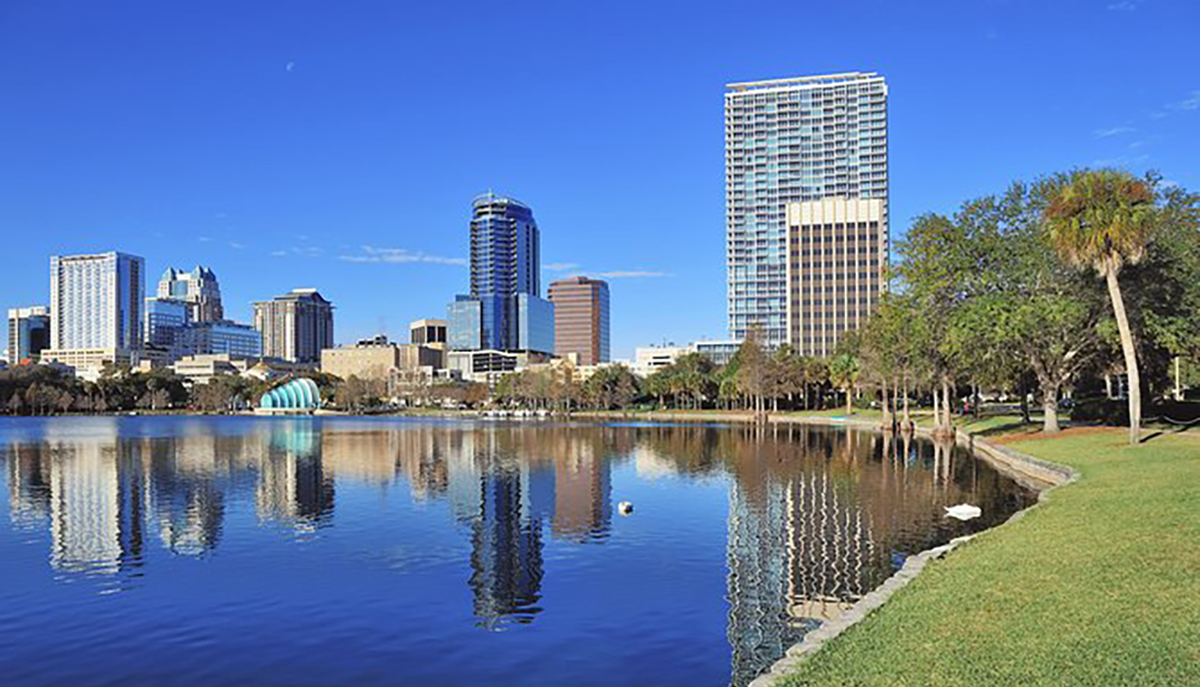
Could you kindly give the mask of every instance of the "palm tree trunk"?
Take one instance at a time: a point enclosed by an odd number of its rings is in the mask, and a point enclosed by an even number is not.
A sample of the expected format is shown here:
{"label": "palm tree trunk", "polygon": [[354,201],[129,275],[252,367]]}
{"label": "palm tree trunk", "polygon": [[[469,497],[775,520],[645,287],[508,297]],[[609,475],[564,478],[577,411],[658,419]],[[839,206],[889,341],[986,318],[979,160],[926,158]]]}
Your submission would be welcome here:
{"label": "palm tree trunk", "polygon": [[909,382],[907,370],[906,370],[903,377],[903,391],[904,395],[903,400],[903,422],[906,429],[912,429],[912,423],[909,405]]}
{"label": "palm tree trunk", "polygon": [[1110,265],[1105,271],[1105,278],[1118,326],[1128,380],[1128,404],[1130,428],[1130,443],[1135,444],[1139,442],[1141,418],[1140,378],[1134,342],[1118,281],[1116,267]]}
{"label": "palm tree trunk", "polygon": [[883,415],[883,427],[890,428],[892,424],[892,415],[890,403],[888,380],[884,375],[881,380],[882,405]]}
{"label": "palm tree trunk", "polygon": [[935,381],[932,388],[933,410],[934,431],[941,430],[942,418],[940,403],[940,394]]}

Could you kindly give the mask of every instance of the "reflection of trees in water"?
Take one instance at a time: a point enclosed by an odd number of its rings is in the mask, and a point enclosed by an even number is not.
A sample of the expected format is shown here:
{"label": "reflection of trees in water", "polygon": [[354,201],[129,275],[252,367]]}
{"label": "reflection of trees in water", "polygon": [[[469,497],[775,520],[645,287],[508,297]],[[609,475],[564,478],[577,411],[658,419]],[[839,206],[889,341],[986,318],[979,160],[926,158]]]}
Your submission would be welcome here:
{"label": "reflection of trees in water", "polygon": [[728,635],[732,650],[732,683],[745,684],[780,657],[807,631],[838,615],[893,573],[907,555],[941,543],[961,532],[962,524],[944,519],[941,506],[964,500],[983,505],[988,518],[970,527],[982,529],[1024,505],[1029,495],[977,461],[965,459],[953,445],[854,431],[810,430],[802,427],[786,431],[770,428],[727,433],[718,441],[717,456],[731,470],[728,552]]}
{"label": "reflection of trees in water", "polygon": [[336,479],[408,489],[413,499],[442,500],[471,543],[469,580],[477,622],[488,629],[532,621],[541,608],[545,537],[573,544],[598,544],[612,536],[612,469],[632,462],[639,475],[725,476],[729,479],[727,562],[728,630],[735,680],[742,683],[777,658],[808,629],[833,616],[885,579],[906,556],[962,532],[963,525],[943,519],[941,506],[965,500],[985,507],[985,517],[969,526],[981,528],[1024,504],[1029,497],[995,473],[951,448],[905,437],[794,426],[692,426],[624,428],[599,426],[407,424],[400,427],[356,422],[322,424],[305,419],[243,424],[240,432],[216,434],[210,422],[181,423],[171,436],[118,438],[115,424],[92,427],[77,436],[47,431],[39,441],[20,441],[5,450],[10,508],[15,523],[52,530],[52,563],[60,569],[111,572],[142,564],[144,519],[149,517],[164,547],[177,554],[199,555],[218,547],[228,505],[251,493],[260,519],[282,521],[301,531],[333,523]]}

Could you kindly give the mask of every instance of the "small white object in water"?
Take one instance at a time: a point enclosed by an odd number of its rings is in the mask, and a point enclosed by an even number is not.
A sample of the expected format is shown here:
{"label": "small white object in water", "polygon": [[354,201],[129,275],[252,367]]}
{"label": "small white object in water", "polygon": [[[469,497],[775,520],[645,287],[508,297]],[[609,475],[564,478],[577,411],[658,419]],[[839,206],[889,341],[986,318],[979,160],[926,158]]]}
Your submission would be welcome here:
{"label": "small white object in water", "polygon": [[632,513],[633,509],[633,504],[628,501],[623,501],[618,504],[618,510],[621,515],[626,516]]}
{"label": "small white object in water", "polygon": [[961,504],[951,507],[944,507],[946,517],[952,517],[963,521],[973,519],[981,516],[982,510],[976,506],[965,504]]}

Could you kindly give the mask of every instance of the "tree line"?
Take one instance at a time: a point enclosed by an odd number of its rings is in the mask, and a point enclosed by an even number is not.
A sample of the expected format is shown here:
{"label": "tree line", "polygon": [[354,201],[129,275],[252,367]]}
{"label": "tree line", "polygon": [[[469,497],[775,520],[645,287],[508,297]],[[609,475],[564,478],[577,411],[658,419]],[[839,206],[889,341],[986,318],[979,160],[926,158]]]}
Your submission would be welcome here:
{"label": "tree line", "polygon": [[1018,397],[1028,421],[1027,397],[1039,398],[1044,432],[1058,432],[1060,400],[1090,380],[1126,378],[1131,439],[1138,436],[1143,394],[1158,400],[1177,390],[1179,370],[1189,371],[1193,382],[1200,367],[1200,197],[1151,174],[1139,178],[1117,170],[1080,170],[1012,184],[1004,192],[965,201],[951,214],[929,213],[917,217],[896,247],[885,294],[861,332],[843,332],[835,354],[828,358],[801,356],[788,345],[766,350],[753,328],[730,363],[718,366],[697,353],[686,354],[642,379],[620,366],[606,367],[584,382],[574,379],[571,368],[532,370],[507,375],[496,393],[500,403],[552,409],[629,407],[748,409],[760,414],[775,410],[824,408],[838,396],[848,409],[863,389],[884,409],[884,423],[911,426],[910,401],[919,398],[932,404],[936,431],[950,432],[959,398],[997,391]]}

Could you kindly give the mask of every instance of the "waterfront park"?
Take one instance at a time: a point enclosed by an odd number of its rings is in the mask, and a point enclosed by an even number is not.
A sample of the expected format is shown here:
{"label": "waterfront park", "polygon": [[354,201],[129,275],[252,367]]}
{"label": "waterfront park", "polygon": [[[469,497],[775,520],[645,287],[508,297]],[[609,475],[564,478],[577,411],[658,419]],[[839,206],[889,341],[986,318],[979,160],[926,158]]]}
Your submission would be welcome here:
{"label": "waterfront park", "polygon": [[[63,622],[80,607],[105,617],[119,599],[131,605],[108,632],[76,622],[67,639],[97,641],[96,653],[49,671],[11,672],[23,683],[72,678],[113,664],[100,653],[151,627],[129,612],[190,584],[205,594],[162,607],[200,647],[240,623],[252,638],[230,650],[220,675],[251,678],[273,661],[285,682],[303,683],[306,669],[334,681],[369,681],[397,655],[426,667],[405,674],[548,683],[582,666],[601,680],[616,655],[647,685],[725,677],[735,685],[1183,685],[1200,683],[1200,401],[1200,198],[1154,174],[1083,168],[1040,178],[962,203],[954,213],[919,215],[896,246],[887,292],[867,325],[826,359],[761,345],[753,331],[726,366],[689,353],[644,378],[617,364],[578,381],[570,364],[507,374],[495,387],[451,381],[394,395],[380,383],[313,374],[266,382],[223,377],[190,387],[168,372],[109,368],[97,381],[81,381],[50,368],[1,372],[11,530],[28,536],[0,540],[16,590],[42,594],[45,531],[55,574],[96,586],[105,596],[48,603],[45,622]],[[353,659],[337,667],[317,666],[256,635],[298,621],[303,607],[325,618],[321,635]],[[292,569],[297,588],[276,588],[244,562]],[[156,659],[183,661],[197,685],[206,682],[205,657],[167,659],[165,647],[145,649]],[[940,514],[959,503],[981,506],[984,518],[960,521]],[[566,650],[557,642],[585,642],[599,626],[609,630],[593,652]],[[301,397],[304,411],[276,419],[255,416]],[[24,647],[35,662],[57,655],[48,643]],[[443,652],[430,657],[410,633],[419,633]],[[0,611],[4,633],[26,621]],[[321,589],[321,581],[352,581],[356,588]],[[564,650],[574,669],[543,657]],[[598,603],[620,610],[613,621]]]}

